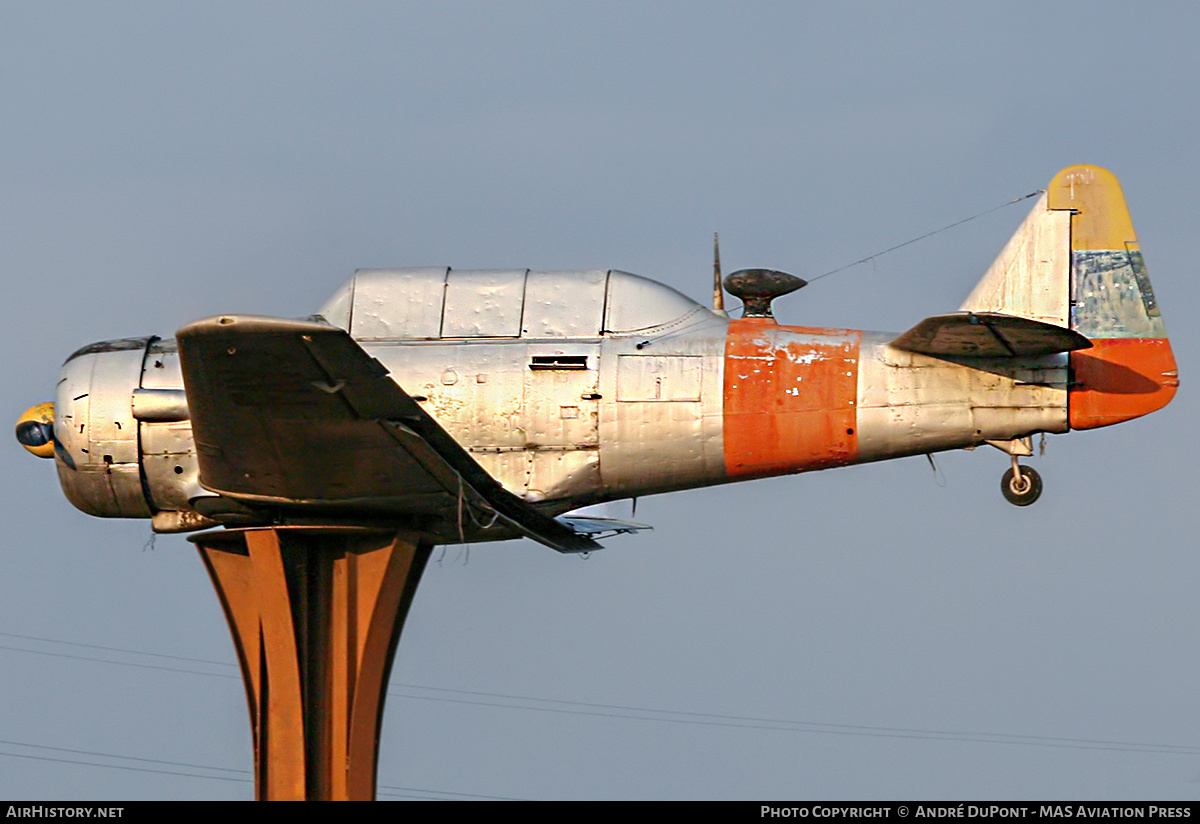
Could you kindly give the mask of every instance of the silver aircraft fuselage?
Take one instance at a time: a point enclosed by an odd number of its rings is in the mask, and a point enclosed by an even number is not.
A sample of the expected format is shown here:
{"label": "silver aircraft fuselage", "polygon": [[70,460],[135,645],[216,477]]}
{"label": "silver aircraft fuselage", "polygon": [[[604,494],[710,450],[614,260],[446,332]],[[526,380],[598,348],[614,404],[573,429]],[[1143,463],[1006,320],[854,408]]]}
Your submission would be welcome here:
{"label": "silver aircraft fuselage", "polygon": [[[769,318],[731,320],[662,285],[622,272],[478,272],[401,270],[358,272],[349,287],[351,299],[325,306],[320,314],[350,332],[470,455],[509,491],[556,513],[607,500],[948,449],[1067,429],[1066,355],[1052,355],[1031,363],[982,362],[970,367],[890,347],[894,334],[781,326]],[[94,515],[156,518],[161,527],[201,525],[190,514],[209,493],[201,486],[175,341],[144,337],[88,347],[64,364],[55,405],[62,484],[73,504]],[[387,295],[412,291],[414,279],[437,285],[459,278],[489,285],[474,328],[444,328],[445,337],[414,337],[410,328],[391,326],[362,307],[395,305]],[[573,318],[589,298],[595,304],[591,326],[555,327],[552,306],[529,299],[527,283],[547,284],[572,299]],[[610,289],[616,301],[634,291],[636,312],[603,311]],[[501,300],[513,303],[511,326],[483,326],[487,319],[505,319]],[[418,332],[433,332],[437,320],[417,316]]]}
{"label": "silver aircraft fuselage", "polygon": [[[1062,171],[957,315],[932,318],[904,335],[780,325],[769,315],[732,319],[652,280],[616,270],[559,272],[433,269],[360,270],[321,307],[314,320],[344,330],[467,454],[508,492],[549,515],[608,500],[992,443],[1014,455],[1028,454],[1029,435],[1108,425],[1151,412],[1170,401],[1178,382],[1175,364],[1116,178],[1091,166]],[[183,531],[223,523],[287,520],[288,509],[257,509],[205,485],[190,419],[185,374],[175,340],[150,337],[111,341],[82,348],[63,365],[53,409],[53,450],[62,486],[74,506],[103,517],[151,517],[156,531]],[[1004,334],[1023,333],[1036,343],[1055,339],[1055,330],[1081,343],[1022,347]],[[990,350],[974,332],[981,322],[991,330]]]}

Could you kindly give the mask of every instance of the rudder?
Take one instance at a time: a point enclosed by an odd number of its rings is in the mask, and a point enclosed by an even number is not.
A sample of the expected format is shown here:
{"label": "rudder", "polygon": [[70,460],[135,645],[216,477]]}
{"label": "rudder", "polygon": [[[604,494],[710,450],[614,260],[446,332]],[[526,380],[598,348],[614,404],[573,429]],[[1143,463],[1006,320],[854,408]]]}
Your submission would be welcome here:
{"label": "rudder", "polygon": [[1055,176],[1047,190],[1047,208],[1070,215],[1070,326],[1093,342],[1093,348],[1069,355],[1072,377],[1069,395],[1069,422],[1073,429],[1095,428],[1129,420],[1163,408],[1174,396],[1178,383],[1177,367],[1119,181],[1113,174],[1099,167],[1083,165],[1066,168]]}

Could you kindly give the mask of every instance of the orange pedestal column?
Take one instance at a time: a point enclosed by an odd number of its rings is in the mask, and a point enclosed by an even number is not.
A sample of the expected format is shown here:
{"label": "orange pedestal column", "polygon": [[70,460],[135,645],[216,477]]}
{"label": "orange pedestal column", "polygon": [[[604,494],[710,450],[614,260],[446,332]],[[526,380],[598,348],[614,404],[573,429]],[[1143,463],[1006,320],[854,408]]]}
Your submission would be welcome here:
{"label": "orange pedestal column", "polygon": [[248,698],[255,751],[256,790],[259,800],[374,800],[377,757],[386,683],[405,617],[432,549],[416,535],[366,528],[331,526],[277,527],[217,530],[193,536],[223,605],[239,656]]}

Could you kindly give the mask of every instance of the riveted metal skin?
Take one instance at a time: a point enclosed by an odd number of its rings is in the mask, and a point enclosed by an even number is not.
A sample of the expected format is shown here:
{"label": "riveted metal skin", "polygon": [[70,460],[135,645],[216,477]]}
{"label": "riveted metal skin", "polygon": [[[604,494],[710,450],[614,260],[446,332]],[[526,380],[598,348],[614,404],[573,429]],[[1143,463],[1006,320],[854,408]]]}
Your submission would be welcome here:
{"label": "riveted metal skin", "polygon": [[1048,323],[1060,327],[1068,326],[1070,263],[1070,212],[1049,209],[1047,193],[1042,193],[1028,215],[960,307],[961,311],[1001,313]]}
{"label": "riveted metal skin", "polygon": [[199,484],[195,448],[187,415],[186,397],[174,342],[150,337],[111,341],[86,347],[71,355],[60,372],[55,405],[55,457],[61,485],[69,501],[84,512],[101,517],[150,517],[157,532],[189,531],[216,525],[194,511],[194,501],[210,495]]}
{"label": "riveted metal skin", "polygon": [[[559,513],[586,503],[712,483],[722,477],[721,362],[727,320],[669,288],[626,272],[527,272],[520,338],[362,341],[367,351],[507,490]],[[429,280],[441,277],[440,272],[421,270]],[[412,321],[426,329],[433,327],[427,318]],[[402,273],[402,281],[412,286],[414,273]],[[383,288],[376,274],[371,288]]]}
{"label": "riveted metal skin", "polygon": [[725,477],[723,453],[723,384],[725,339],[729,321],[700,306],[684,316],[701,322],[682,331],[669,324],[647,336],[611,336],[603,342],[601,438],[602,477],[605,485],[599,500],[650,494],[722,482]]}
{"label": "riveted metal skin", "polygon": [[153,338],[136,338],[109,342],[86,347],[70,357],[61,370],[55,399],[55,418],[56,464],[61,485],[68,500],[83,512],[102,517],[149,517],[153,514],[143,487],[137,422],[133,415],[131,401],[133,391],[139,386],[146,350]]}
{"label": "riveted metal skin", "polygon": [[[1176,366],[1119,185],[1111,173],[1079,165],[1060,172],[962,305],[959,314],[930,317],[902,335],[781,325],[768,315],[732,320],[661,284],[621,271],[458,270],[447,268],[360,270],[322,306],[317,317],[344,329],[502,488],[551,515],[601,501],[983,444],[1017,442],[1033,434],[1107,425],[1151,412],[1171,400],[1178,382]],[[55,407],[55,459],[67,498],[83,511],[107,517],[148,517],[162,531],[183,531],[208,525],[264,523],[279,496],[234,498],[207,490],[202,485],[176,342],[139,337],[96,344],[76,352],[63,367]],[[446,523],[436,533],[440,541],[506,539],[513,531]],[[755,270],[773,295],[783,274]]]}
{"label": "riveted metal skin", "polygon": [[862,332],[779,326],[769,317],[754,317],[730,322],[725,355],[724,406],[725,435],[724,452],[726,475],[731,479],[763,476],[844,465],[857,461],[859,452],[857,415],[859,351]]}
{"label": "riveted metal skin", "polygon": [[1063,354],[1024,359],[963,359],[956,361],[902,350],[893,345],[891,334],[863,333],[858,374],[858,460],[865,462],[978,445],[988,440],[1008,440],[1039,432],[1067,432],[1066,391],[1066,359]]}
{"label": "riveted metal skin", "polygon": [[[177,348],[174,340],[153,340],[148,346],[142,369],[140,388],[134,392],[131,401],[134,414],[138,418],[143,473],[150,503],[155,512],[155,530],[165,532],[178,532],[210,527],[216,523],[205,519],[197,520],[193,502],[203,497],[212,497],[200,484],[198,466]],[[146,408],[147,415],[138,416],[139,405]]]}

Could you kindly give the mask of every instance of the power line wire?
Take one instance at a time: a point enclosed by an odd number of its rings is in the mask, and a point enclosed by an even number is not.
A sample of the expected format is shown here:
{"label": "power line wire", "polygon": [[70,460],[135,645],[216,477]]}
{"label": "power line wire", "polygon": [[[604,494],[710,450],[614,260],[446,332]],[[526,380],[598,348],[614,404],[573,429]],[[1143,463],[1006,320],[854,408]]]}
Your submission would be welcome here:
{"label": "power line wire", "polygon": [[[107,764],[80,760],[28,754],[19,754],[0,751],[0,757],[5,757],[88,766],[164,775],[203,778],[230,782],[249,783],[251,778],[239,778],[192,773],[116,764]],[[122,756],[106,756],[114,758],[122,758]],[[27,746],[39,746],[37,745],[23,745]]]}
{"label": "power line wire", "polygon": [[0,631],[0,636],[65,645],[70,646],[146,656],[222,666],[238,666],[230,662],[160,653],[139,651],[123,648],[69,641],[45,637],[5,632]]}
{"label": "power line wire", "polygon": [[888,727],[823,722],[801,721],[770,718],[670,710],[661,710],[625,705],[530,697],[510,694],[473,691],[440,687],[427,687],[411,684],[397,684],[399,688],[431,690],[477,696],[545,702],[592,708],[659,713],[734,721],[844,728],[869,731],[878,730],[911,733],[927,733],[931,735],[966,735],[992,737],[999,737],[1127,746],[1131,747],[1150,746],[1177,749],[1190,754],[1200,754],[1200,746],[1184,745],[1151,744],[1103,739],[1094,739],[966,731],[923,730],[918,728]]}
{"label": "power line wire", "polygon": [[[577,715],[763,730],[865,737],[894,738],[1035,746],[1057,748],[1190,755],[1200,755],[1200,747],[1184,745],[1154,744],[1108,740],[982,732],[968,732],[815,722],[735,716],[599,704],[591,704],[516,696],[496,696],[508,699],[569,704],[597,707],[592,710],[513,705],[478,699],[461,699],[432,696],[418,696],[389,692],[394,697]],[[608,709],[647,713],[640,715],[602,711]],[[409,688],[463,692],[467,691],[413,686]],[[670,716],[696,716],[687,719]],[[474,693],[485,697],[489,693]]]}
{"label": "power line wire", "polygon": [[[1129,741],[999,733],[980,731],[959,731],[822,722],[661,709],[618,704],[611,704],[398,683],[387,694],[400,698],[565,714],[749,729],[873,737],[902,738],[1114,751],[1191,755],[1200,755],[1200,746],[1134,742]],[[26,649],[0,645],[0,649],[43,655],[151,669],[228,678],[238,676],[93,657]],[[130,654],[172,658],[226,667],[237,667],[226,662],[86,644],[12,633],[0,633],[6,636]],[[415,690],[471,697],[462,698],[406,694],[395,689]],[[528,702],[534,706],[506,703],[500,701]]]}
{"label": "power line wire", "polygon": [[[50,657],[73,659],[146,669],[181,673],[223,678],[238,679],[237,675],[226,673],[214,673],[205,671],[123,661],[95,657],[28,649],[4,645],[0,645],[0,649]],[[131,651],[125,651],[134,654],[141,654]]]}
{"label": "power line wire", "polygon": [[[203,773],[159,769],[143,766],[115,764],[25,753],[15,753],[0,751],[0,757],[4,757],[115,769],[155,774],[229,781],[247,784],[252,783],[252,771],[248,770],[116,754],[90,750],[34,744],[19,741],[0,739],[0,745],[11,746],[139,762],[143,764],[157,764],[169,766],[190,767],[195,769],[235,774],[233,776],[211,775]],[[398,797],[419,798],[433,796],[441,798],[495,800],[524,800],[511,797],[388,785],[379,785],[379,789],[397,791],[382,794]],[[425,796],[408,796],[397,793],[423,793]]]}
{"label": "power line wire", "polygon": [[89,755],[173,766],[186,767],[250,775],[248,770],[232,768],[216,767],[206,765],[141,757],[117,755],[110,753],[47,745],[32,744],[25,742],[4,739],[0,739],[0,745],[15,746],[69,753],[80,755]]}
{"label": "power line wire", "polygon": [[[530,800],[512,797],[447,791],[423,790],[425,789],[406,787],[400,787],[389,785],[379,785],[379,789],[386,789],[396,791],[430,793],[457,798],[467,799],[490,800],[502,800],[511,801]],[[396,796],[399,797],[413,797],[411,796]]]}

